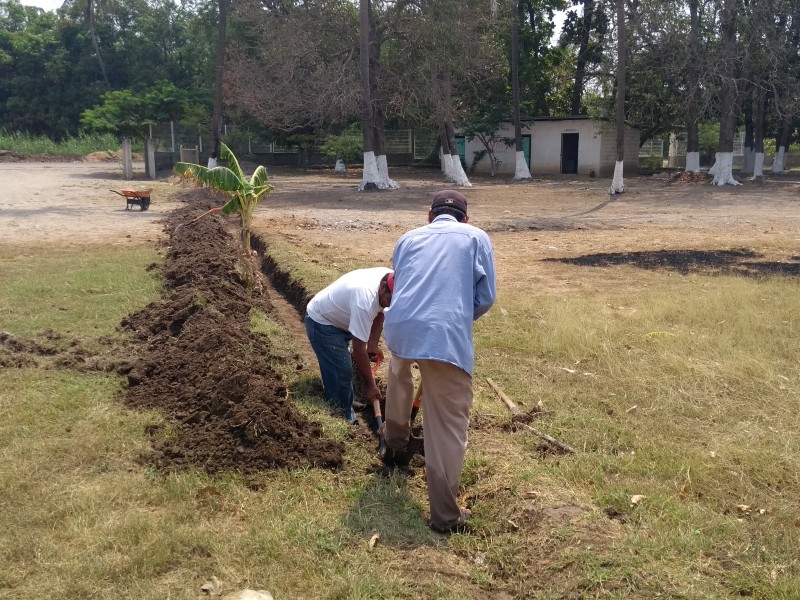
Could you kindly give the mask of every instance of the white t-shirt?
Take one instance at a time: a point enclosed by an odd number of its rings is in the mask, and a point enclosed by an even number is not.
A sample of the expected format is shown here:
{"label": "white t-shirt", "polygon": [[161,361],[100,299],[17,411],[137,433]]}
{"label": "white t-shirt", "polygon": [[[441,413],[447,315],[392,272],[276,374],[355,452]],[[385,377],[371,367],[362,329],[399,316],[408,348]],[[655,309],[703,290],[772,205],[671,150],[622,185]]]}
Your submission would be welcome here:
{"label": "white t-shirt", "polygon": [[349,332],[356,338],[364,342],[369,340],[372,324],[377,314],[383,310],[378,301],[378,295],[381,279],[392,270],[384,267],[354,270],[344,275],[315,295],[309,303],[306,310],[309,317],[318,323],[324,325],[331,325]]}

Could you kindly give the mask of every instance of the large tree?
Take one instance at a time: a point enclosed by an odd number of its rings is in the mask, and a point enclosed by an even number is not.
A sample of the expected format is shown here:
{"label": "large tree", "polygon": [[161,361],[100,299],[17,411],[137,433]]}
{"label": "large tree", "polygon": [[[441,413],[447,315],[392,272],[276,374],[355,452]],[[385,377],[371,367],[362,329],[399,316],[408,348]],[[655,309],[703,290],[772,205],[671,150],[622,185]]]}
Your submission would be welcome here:
{"label": "large tree", "polygon": [[733,176],[733,147],[737,121],[737,110],[739,99],[739,87],[740,63],[737,59],[737,37],[736,20],[737,0],[722,0],[720,20],[721,38],[721,51],[717,60],[718,72],[720,129],[716,160],[710,172],[714,185],[741,185]]}

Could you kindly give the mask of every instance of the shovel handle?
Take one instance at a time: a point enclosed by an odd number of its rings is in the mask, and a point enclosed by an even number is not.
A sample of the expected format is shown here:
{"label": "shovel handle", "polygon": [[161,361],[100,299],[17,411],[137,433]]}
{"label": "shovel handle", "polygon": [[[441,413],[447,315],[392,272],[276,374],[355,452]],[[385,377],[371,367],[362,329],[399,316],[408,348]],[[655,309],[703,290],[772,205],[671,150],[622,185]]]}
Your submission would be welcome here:
{"label": "shovel handle", "polygon": [[521,414],[520,410],[514,403],[499,387],[491,378],[487,377],[486,379],[489,384],[497,394],[500,399],[508,407],[514,417],[515,416]]}
{"label": "shovel handle", "polygon": [[373,400],[373,409],[376,422],[376,426],[379,440],[377,450],[380,454],[384,450],[385,446],[385,440],[384,436],[382,432],[383,421],[382,414],[380,406],[380,399]]}

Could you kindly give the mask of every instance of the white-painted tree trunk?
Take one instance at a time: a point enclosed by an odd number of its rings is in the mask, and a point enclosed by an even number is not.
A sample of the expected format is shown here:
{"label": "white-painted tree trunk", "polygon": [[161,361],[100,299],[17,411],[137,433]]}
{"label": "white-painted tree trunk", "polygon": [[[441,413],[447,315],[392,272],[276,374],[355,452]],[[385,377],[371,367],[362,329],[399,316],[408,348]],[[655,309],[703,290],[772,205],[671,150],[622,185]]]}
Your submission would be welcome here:
{"label": "white-painted tree trunk", "polygon": [[452,173],[452,181],[457,185],[468,187],[472,186],[463,168],[459,154],[451,155]]}
{"label": "white-painted tree trunk", "polygon": [[711,176],[716,176],[716,174],[719,169],[719,159],[720,153],[715,153],[715,159],[713,164],[708,173]]}
{"label": "white-painted tree trunk", "polygon": [[207,168],[210,169],[216,168],[218,166],[218,162],[216,158],[210,156],[207,163]]}
{"label": "white-painted tree trunk", "polygon": [[620,194],[624,192],[624,188],[623,169],[624,165],[623,161],[616,161],[615,166],[614,173],[611,186],[608,191],[610,195]]}
{"label": "white-painted tree trunk", "polygon": [[686,164],[685,171],[689,172],[700,173],[700,152],[687,152],[686,159]]}
{"label": "white-painted tree trunk", "polygon": [[334,169],[335,173],[344,174],[347,172],[346,166],[343,160],[341,159],[337,159],[336,162],[335,167]]}
{"label": "white-painted tree trunk", "polygon": [[452,164],[451,155],[442,153],[440,157],[441,170],[444,175],[446,179],[452,181]]}
{"label": "white-painted tree trunk", "polygon": [[379,186],[380,189],[397,189],[401,186],[389,177],[388,168],[388,164],[386,154],[377,156],[377,163],[381,182]]}
{"label": "white-painted tree trunk", "polygon": [[780,146],[773,159],[772,170],[773,174],[781,173],[785,172],[785,146]]}
{"label": "white-painted tree trunk", "polygon": [[753,174],[751,179],[754,181],[760,181],[763,177],[763,168],[765,156],[763,152],[759,152],[754,154],[754,159]]}
{"label": "white-painted tree trunk", "polygon": [[525,159],[524,151],[516,151],[516,159],[515,172],[514,179],[531,179],[531,174],[527,163]]}
{"label": "white-painted tree trunk", "polygon": [[742,185],[733,176],[732,170],[733,164],[733,152],[718,152],[716,155],[715,170],[713,174],[714,178],[712,183],[717,186],[730,185]]}
{"label": "white-painted tree trunk", "polygon": [[374,152],[370,151],[363,154],[363,170],[362,181],[359,187],[359,191],[363,191],[374,186],[379,189],[380,175],[376,158]]}
{"label": "white-painted tree trunk", "polygon": [[362,181],[359,187],[359,191],[363,191],[367,189],[376,188],[381,190],[392,189],[397,189],[399,185],[388,177],[388,169],[385,155],[377,156],[372,151],[364,153],[364,164]]}

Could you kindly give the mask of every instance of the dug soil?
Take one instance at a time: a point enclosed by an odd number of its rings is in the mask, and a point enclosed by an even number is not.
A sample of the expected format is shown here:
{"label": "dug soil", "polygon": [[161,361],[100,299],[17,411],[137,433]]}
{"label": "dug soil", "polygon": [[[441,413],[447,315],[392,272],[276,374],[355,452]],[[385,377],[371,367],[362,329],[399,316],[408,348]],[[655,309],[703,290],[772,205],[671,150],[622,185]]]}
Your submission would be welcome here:
{"label": "dug soil", "polygon": [[257,285],[249,292],[247,278],[241,243],[218,217],[203,218],[189,226],[183,225],[221,201],[211,191],[193,189],[182,192],[179,199],[192,201],[167,216],[165,227],[169,245],[163,269],[166,290],[160,300],[125,318],[121,327],[132,332],[140,347],[138,360],[129,368],[126,400],[132,407],[157,410],[166,415],[169,426],[154,433],[153,454],[147,458],[161,468],[199,467],[212,474],[228,470],[250,473],[272,468],[294,468],[308,466],[335,468],[342,464],[344,448],[339,442],[324,438],[321,425],[310,421],[294,409],[280,376],[269,367],[272,356],[268,338],[251,332],[251,310],[271,311],[268,293]]}

